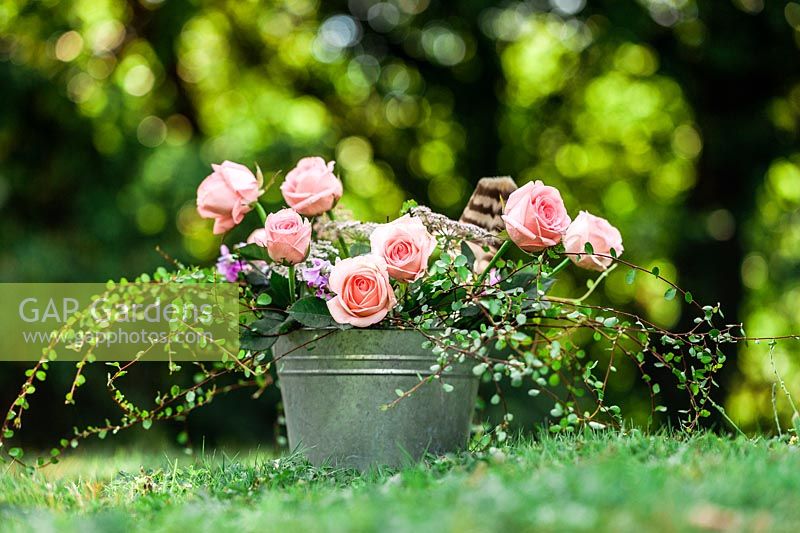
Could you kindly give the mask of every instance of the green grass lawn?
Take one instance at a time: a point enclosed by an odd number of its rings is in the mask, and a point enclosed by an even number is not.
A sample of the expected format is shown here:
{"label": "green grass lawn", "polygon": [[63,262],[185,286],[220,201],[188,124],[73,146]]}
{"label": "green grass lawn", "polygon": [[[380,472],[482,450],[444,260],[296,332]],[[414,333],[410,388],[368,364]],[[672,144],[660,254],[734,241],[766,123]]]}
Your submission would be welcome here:
{"label": "green grass lawn", "polygon": [[309,467],[298,457],[273,458],[255,453],[248,456],[195,458],[126,452],[117,455],[79,454],[33,477],[9,469],[0,476],[0,531],[337,531],[561,531],[565,530],[664,531],[700,530],[723,531],[800,531],[800,448],[775,440],[737,440],[707,434],[691,437],[606,435],[522,441],[505,451],[481,457],[467,456],[437,459],[401,470],[366,474]]}

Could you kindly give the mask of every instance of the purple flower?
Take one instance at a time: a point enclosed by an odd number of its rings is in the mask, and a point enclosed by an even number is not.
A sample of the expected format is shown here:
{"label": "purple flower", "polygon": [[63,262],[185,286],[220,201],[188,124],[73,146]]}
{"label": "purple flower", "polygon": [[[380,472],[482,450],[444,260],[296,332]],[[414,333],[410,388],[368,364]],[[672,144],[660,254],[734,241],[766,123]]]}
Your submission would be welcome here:
{"label": "purple flower", "polygon": [[317,297],[321,299],[328,300],[330,300],[333,296],[333,294],[324,289],[321,288],[316,290],[315,295]]}
{"label": "purple flower", "polygon": [[220,246],[220,256],[216,264],[218,272],[226,278],[230,282],[236,282],[240,272],[247,272],[250,267],[243,261],[237,259],[231,254],[229,248],[225,245]]}
{"label": "purple flower", "polygon": [[497,285],[502,279],[497,269],[496,268],[492,268],[489,273],[488,278],[488,285],[491,286]]}
{"label": "purple flower", "polygon": [[315,293],[317,297],[326,298],[328,294],[327,289],[328,289],[329,277],[332,265],[329,261],[322,259],[314,258],[311,260],[312,266],[301,268],[302,279],[305,281],[309,288],[317,289]]}

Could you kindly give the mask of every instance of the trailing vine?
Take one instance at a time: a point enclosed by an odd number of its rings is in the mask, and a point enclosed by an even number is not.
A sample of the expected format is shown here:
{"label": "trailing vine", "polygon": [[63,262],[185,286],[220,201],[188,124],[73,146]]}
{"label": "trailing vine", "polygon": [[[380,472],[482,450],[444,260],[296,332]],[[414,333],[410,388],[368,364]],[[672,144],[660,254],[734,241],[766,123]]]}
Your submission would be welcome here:
{"label": "trailing vine", "polygon": [[[448,374],[464,363],[492,390],[489,403],[502,409],[501,421],[476,433],[474,447],[506,443],[514,418],[506,396],[510,389],[525,389],[531,400],[546,406],[549,431],[559,433],[624,427],[625,413],[607,392],[620,364],[633,364],[649,393],[650,417],[668,410],[660,400],[663,387],[672,387],[685,397],[685,408],[678,412],[681,428],[691,433],[715,410],[736,427],[714,398],[718,375],[733,344],[750,341],[740,324],[726,324],[719,305],[701,305],[689,292],[662,276],[658,268],[645,269],[619,257],[623,250],[620,233],[604,219],[582,212],[572,223],[556,189],[533,181],[506,197],[481,199],[476,205],[494,205],[509,230],[499,232],[452,220],[408,201],[399,219],[387,224],[360,223],[333,209],[341,194],[341,184],[322,158],[306,158],[290,173],[281,189],[290,208],[269,215],[257,201],[264,190],[263,176],[235,163],[217,164],[198,190],[199,213],[215,220],[215,232],[223,232],[242,221],[244,212],[255,211],[263,224],[243,243],[223,247],[216,268],[188,267],[175,263],[173,272],[161,267],[155,274],[107,284],[103,297],[128,304],[176,287],[234,287],[239,310],[234,316],[212,315],[212,324],[238,327],[238,348],[217,338],[188,349],[194,357],[176,362],[172,356],[178,346],[153,344],[119,362],[104,362],[107,372],[105,390],[118,411],[117,419],[74,429],[45,455],[28,464],[22,447],[8,445],[17,440],[32,398],[58,359],[55,342],[43,349],[41,358],[26,373],[26,379],[0,425],[0,459],[32,469],[56,463],[64,452],[93,437],[102,439],[126,429],[170,420],[183,421],[195,410],[234,390],[249,389],[255,399],[276,381],[275,363],[288,354],[274,349],[278,338],[300,328],[316,329],[317,337],[294,350],[346,328],[374,326],[416,330],[437,359],[429,374],[380,408],[387,410],[412,397],[421,387],[436,386],[452,392]],[[679,299],[694,312],[693,325],[685,331],[671,331],[628,311],[592,302],[596,289],[614,270],[626,268],[626,283],[634,284],[638,275],[651,276],[664,284],[666,300]],[[172,383],[145,406],[135,402],[125,393],[124,378],[155,350],[163,350]],[[550,294],[562,271],[572,264],[598,272],[583,294],[572,298]],[[80,355],[64,403],[75,405],[89,365],[98,364],[96,341],[68,347]],[[59,332],[103,332],[110,324],[84,309],[70,317]],[[203,333],[202,327],[182,319],[170,329]],[[515,243],[524,253],[521,260],[506,258]],[[184,367],[191,370],[191,385],[181,384]],[[320,191],[312,194],[296,184],[303,180]],[[236,173],[232,182],[225,173]]]}

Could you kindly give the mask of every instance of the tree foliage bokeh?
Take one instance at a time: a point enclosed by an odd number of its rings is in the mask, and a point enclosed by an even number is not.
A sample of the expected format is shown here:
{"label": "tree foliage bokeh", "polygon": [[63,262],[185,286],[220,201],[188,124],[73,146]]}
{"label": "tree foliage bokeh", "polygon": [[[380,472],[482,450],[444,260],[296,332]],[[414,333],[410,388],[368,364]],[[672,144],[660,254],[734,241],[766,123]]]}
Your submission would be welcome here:
{"label": "tree foliage bokeh", "polygon": [[[656,267],[706,301],[721,301],[731,321],[744,320],[750,334],[782,334],[800,330],[800,213],[800,148],[796,139],[800,122],[800,3],[756,0],[639,0],[635,2],[564,0],[505,2],[410,0],[289,1],[191,0],[7,0],[0,5],[0,235],[0,281],[94,281],[133,275],[164,263],[156,244],[182,262],[208,263],[216,257],[220,243],[194,209],[194,190],[212,162],[229,158],[278,172],[308,153],[335,159],[347,191],[342,203],[359,218],[379,221],[395,216],[404,199],[413,198],[451,216],[457,216],[480,176],[510,174],[520,183],[537,178],[562,189],[566,202],[604,214],[622,229],[629,260]],[[770,386],[774,376],[763,346],[742,347],[726,380],[728,410],[748,428],[771,418]],[[679,303],[662,299],[663,288],[647,278],[627,286],[622,272],[610,276],[603,296],[668,327],[683,324]],[[800,387],[800,363],[792,359],[797,347],[783,343],[775,354],[789,386]],[[579,274],[561,281],[565,292],[585,282]],[[11,384],[18,373],[3,370],[0,384]],[[277,208],[281,197],[273,190],[270,199]],[[246,236],[243,228],[230,242]]]}

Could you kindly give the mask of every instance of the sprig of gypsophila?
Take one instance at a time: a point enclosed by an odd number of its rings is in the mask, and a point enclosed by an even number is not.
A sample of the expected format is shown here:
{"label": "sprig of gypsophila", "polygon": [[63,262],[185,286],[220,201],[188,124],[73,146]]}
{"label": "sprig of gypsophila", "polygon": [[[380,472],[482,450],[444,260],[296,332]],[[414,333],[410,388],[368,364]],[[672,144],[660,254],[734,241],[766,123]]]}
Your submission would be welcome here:
{"label": "sprig of gypsophila", "polygon": [[[420,219],[432,234],[443,238],[448,241],[470,241],[481,245],[498,246],[503,242],[494,233],[473,224],[459,222],[451,219],[447,216],[436,213],[426,206],[415,206],[408,210],[409,214]],[[341,236],[361,240],[368,240],[372,232],[380,224],[369,222],[362,222],[350,219],[340,219],[337,213],[337,220],[318,220],[314,226],[318,236],[332,241]]]}
{"label": "sprig of gypsophila", "polygon": [[472,224],[455,221],[444,215],[434,212],[429,208],[425,206],[415,206],[408,209],[408,213],[418,218],[422,221],[432,234],[444,237],[448,240],[469,241],[482,245],[495,246],[502,244],[502,240],[498,238],[496,234],[478,226]]}

